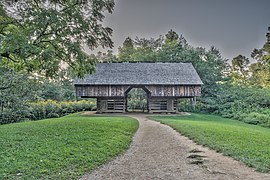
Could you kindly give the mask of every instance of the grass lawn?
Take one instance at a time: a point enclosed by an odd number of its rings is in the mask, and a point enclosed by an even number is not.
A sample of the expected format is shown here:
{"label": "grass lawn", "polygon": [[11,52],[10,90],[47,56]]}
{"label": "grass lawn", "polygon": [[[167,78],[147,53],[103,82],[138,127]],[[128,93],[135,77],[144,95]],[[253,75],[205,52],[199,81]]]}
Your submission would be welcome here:
{"label": "grass lawn", "polygon": [[152,116],[149,118],[168,125],[175,129],[177,131],[193,140],[198,143],[209,147],[217,151],[230,156],[245,163],[247,165],[255,168],[259,171],[264,172],[270,172],[270,129],[259,126],[247,124],[239,121],[223,118],[217,116],[200,114],[193,114],[189,116]]}
{"label": "grass lawn", "polygon": [[127,117],[84,116],[80,114],[73,114],[61,118],[41,120],[39,121],[18,123],[0,126],[0,179],[75,179],[102,164],[121,153],[128,148],[134,134],[138,127],[138,122],[134,119]]}

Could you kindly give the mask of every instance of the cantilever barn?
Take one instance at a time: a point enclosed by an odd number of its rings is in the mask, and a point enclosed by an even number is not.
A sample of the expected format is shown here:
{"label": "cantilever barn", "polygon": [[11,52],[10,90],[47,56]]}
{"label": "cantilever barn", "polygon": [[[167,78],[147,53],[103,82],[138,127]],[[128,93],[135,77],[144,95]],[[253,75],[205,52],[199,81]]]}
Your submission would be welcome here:
{"label": "cantilever barn", "polygon": [[97,113],[110,112],[127,112],[127,93],[133,88],[141,88],[147,93],[147,108],[148,112],[169,112],[171,113],[176,112],[182,107],[178,107],[179,103],[178,103],[181,98],[190,98],[192,106],[195,106],[196,101],[196,97],[201,96],[201,91],[202,81],[191,63],[98,63],[96,67],[96,71],[94,74],[88,75],[83,79],[78,79],[74,81],[74,83],[76,90],[76,96],[84,98],[97,98]]}

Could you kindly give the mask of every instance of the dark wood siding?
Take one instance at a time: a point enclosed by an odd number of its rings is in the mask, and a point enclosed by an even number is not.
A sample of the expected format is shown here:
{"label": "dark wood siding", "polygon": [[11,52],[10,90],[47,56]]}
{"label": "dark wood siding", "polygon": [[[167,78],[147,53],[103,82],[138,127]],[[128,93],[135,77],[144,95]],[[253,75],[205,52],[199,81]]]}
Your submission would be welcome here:
{"label": "dark wood siding", "polygon": [[156,97],[188,97],[201,96],[201,86],[199,85],[189,85],[185,86],[177,85],[151,85],[147,86],[144,86],[151,92],[151,96]]}
{"label": "dark wood siding", "polygon": [[[188,97],[201,96],[201,86],[199,85],[185,85],[187,86],[179,85],[149,85],[144,87],[150,91],[150,96],[157,97]],[[127,90],[130,86],[124,85],[91,85],[87,86],[76,86],[76,93],[77,97],[124,97]]]}
{"label": "dark wood siding", "polygon": [[107,85],[109,86],[103,85],[98,86],[94,85],[91,85],[87,86],[75,86],[76,88],[76,96],[79,97],[123,97],[125,96],[125,92],[129,87],[130,86],[118,85],[120,86],[114,85]]}
{"label": "dark wood siding", "polygon": [[126,102],[124,98],[114,98],[110,97],[112,98],[100,97],[102,98],[97,98],[97,112],[101,113],[106,112],[125,112],[125,106]]}

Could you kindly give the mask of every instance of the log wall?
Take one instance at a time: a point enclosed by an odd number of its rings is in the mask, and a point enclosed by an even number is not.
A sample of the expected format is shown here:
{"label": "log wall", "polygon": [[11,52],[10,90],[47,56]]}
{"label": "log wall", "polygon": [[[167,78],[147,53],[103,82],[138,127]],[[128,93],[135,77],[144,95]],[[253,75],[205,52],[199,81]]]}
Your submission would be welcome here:
{"label": "log wall", "polygon": [[178,110],[177,104],[178,100],[177,98],[153,98],[153,97],[148,99],[149,103],[149,111],[150,113],[159,112],[177,112]]}
{"label": "log wall", "polygon": [[[184,86],[178,85],[146,85],[148,86],[143,86],[150,91],[150,96],[157,97],[188,97],[201,96],[201,86],[199,85],[188,85]],[[125,96],[126,91],[132,86],[124,85],[94,85],[80,86],[76,85],[76,96],[79,97],[125,97]]]}
{"label": "log wall", "polygon": [[79,97],[124,97],[125,95],[126,90],[130,87],[129,86],[119,85],[96,85],[90,86],[92,85],[83,86],[79,86],[77,85],[75,86],[76,90],[76,96]]}
{"label": "log wall", "polygon": [[151,92],[151,96],[158,97],[169,97],[167,96],[174,97],[188,97],[201,96],[201,86],[199,85],[189,85],[185,86],[175,85],[150,85],[148,86],[144,86]]}
{"label": "log wall", "polygon": [[126,110],[126,106],[125,108],[126,102],[124,98],[97,98],[97,111],[98,113],[115,112],[125,112]]}

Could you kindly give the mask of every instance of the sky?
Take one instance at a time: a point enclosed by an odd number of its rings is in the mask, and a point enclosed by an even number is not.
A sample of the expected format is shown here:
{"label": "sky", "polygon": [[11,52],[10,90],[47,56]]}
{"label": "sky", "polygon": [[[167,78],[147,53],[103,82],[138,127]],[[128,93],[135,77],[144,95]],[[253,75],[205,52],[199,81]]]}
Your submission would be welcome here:
{"label": "sky", "polygon": [[[265,42],[267,29],[270,24],[270,0],[115,0],[115,5],[113,14],[107,14],[103,24],[113,29],[113,34],[112,39],[114,42],[113,52],[116,53],[118,48],[128,36],[134,39],[137,35],[140,38],[148,38],[152,37],[157,38],[161,35],[165,35],[171,29],[184,36],[190,45],[197,47],[203,47],[209,49],[212,45],[219,49],[223,57],[231,59],[239,54],[242,54],[250,58],[251,51],[255,48],[261,48]],[[107,50],[97,49],[103,51]]]}

